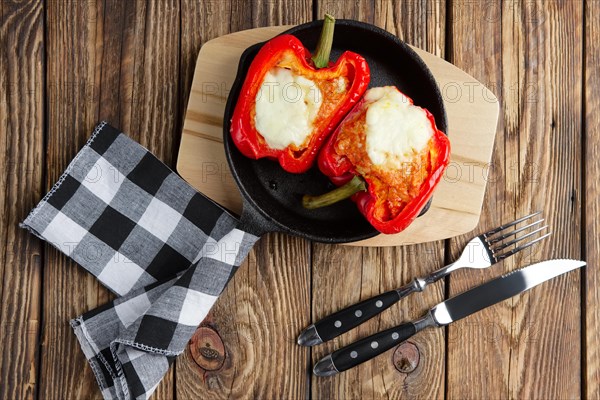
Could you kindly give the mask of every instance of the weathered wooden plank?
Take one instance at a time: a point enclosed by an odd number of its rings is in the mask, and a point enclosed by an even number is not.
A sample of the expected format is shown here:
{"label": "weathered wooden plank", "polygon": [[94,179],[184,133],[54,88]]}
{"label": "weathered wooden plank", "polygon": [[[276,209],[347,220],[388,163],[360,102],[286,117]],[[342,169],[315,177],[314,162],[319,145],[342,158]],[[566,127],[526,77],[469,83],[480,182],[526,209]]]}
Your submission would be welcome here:
{"label": "weathered wooden plank", "polygon": [[[555,235],[540,247],[541,253],[533,255],[534,260],[559,257],[581,259],[581,201],[582,197],[581,164],[582,150],[581,145],[582,67],[583,7],[580,2],[566,1],[524,2],[521,12],[525,22],[523,49],[525,55],[524,72],[520,74],[523,85],[521,97],[525,101],[521,116],[519,155],[517,159],[525,176],[521,180],[522,191],[516,209],[525,212],[529,209],[543,209]],[[574,398],[581,396],[581,291],[580,270],[552,281],[513,301],[513,337],[516,343],[528,343],[514,347],[511,357],[509,394],[512,398]],[[539,167],[539,175],[529,176],[528,161]]]}
{"label": "weathered wooden plank", "polygon": [[[181,98],[179,94],[180,9],[178,0],[148,2],[137,0],[133,2],[123,2],[115,1],[115,7],[124,7],[123,25],[114,25],[114,29],[106,30],[103,39],[104,43],[115,36],[115,49],[121,46],[120,59],[117,63],[103,62],[103,71],[113,65],[115,70],[119,72],[119,85],[110,90],[111,86],[106,85],[108,92],[118,93],[118,100],[120,121],[118,126],[168,165],[174,168],[174,155],[179,142],[178,115]],[[154,399],[169,399],[174,397],[174,368],[171,368],[156,390]],[[113,18],[118,21],[118,14]],[[105,86],[103,79],[100,85]]]}
{"label": "weathered wooden plank", "polygon": [[[206,42],[217,37],[239,30],[249,29],[252,27],[251,12],[239,12],[238,8],[243,6],[242,2],[222,1],[216,0],[199,2],[198,1],[182,1],[181,20],[181,64],[180,68],[181,76],[181,94],[182,102],[180,123],[183,125],[197,58],[201,46]],[[223,86],[221,82],[207,82],[207,84],[214,84],[223,92],[230,90]],[[227,16],[226,20],[223,16]]]}
{"label": "weathered wooden plank", "polygon": [[598,218],[600,214],[600,188],[598,180],[600,173],[600,116],[597,111],[600,107],[600,77],[598,73],[598,66],[600,62],[600,2],[596,0],[587,0],[585,11],[585,46],[584,51],[585,59],[584,92],[585,126],[584,136],[583,173],[585,178],[584,191],[585,206],[584,210],[585,248],[585,258],[589,264],[586,270],[584,293],[585,316],[583,328],[586,336],[582,353],[585,361],[584,381],[586,386],[583,392],[583,397],[590,399],[600,398],[600,318],[598,314],[600,307],[600,274],[597,267],[600,262],[600,222]]}
{"label": "weathered wooden plank", "polygon": [[446,0],[440,0],[391,1],[375,1],[375,18],[376,24],[389,31],[397,35],[400,39],[429,52],[443,58],[445,54],[446,20]]}
{"label": "weathered wooden plank", "polygon": [[[305,378],[309,362],[309,352],[295,344],[296,335],[310,321],[310,244],[306,241],[279,234],[271,234],[259,241],[216,304],[210,315],[177,363],[177,397],[184,399],[196,397],[209,398],[303,398],[308,390],[308,382]],[[181,93],[189,93],[197,54],[202,43],[220,35],[253,27],[306,22],[312,15],[312,1],[298,0],[291,2],[266,0],[249,2],[235,1],[182,2],[182,63],[181,68],[184,86]]]}
{"label": "weathered wooden plank", "polygon": [[[179,2],[60,1],[47,3],[48,66],[48,141],[47,184],[51,185],[87,139],[93,127],[99,120],[104,119],[131,135],[167,163],[171,165],[177,136],[179,35]],[[68,320],[109,300],[109,294],[95,279],[54,250],[49,250],[47,259],[44,286],[44,304],[45,318],[43,342],[45,347],[42,360],[42,383],[40,393],[41,398],[99,397],[100,393],[68,324]],[[155,398],[172,398],[174,394],[172,370],[157,389]]]}
{"label": "weathered wooden plank", "polygon": [[[97,86],[100,72],[96,67],[96,61],[102,55],[95,44],[101,34],[96,30],[102,26],[102,6],[89,2],[61,2],[47,2],[47,96],[48,102],[47,131],[46,189],[50,188],[87,138],[98,118]],[[44,318],[42,342],[41,373],[39,397],[43,398],[72,397],[101,397],[91,370],[88,366],[68,323],[70,319],[108,300],[108,292],[101,287],[94,278],[53,248],[47,247],[44,269],[44,295],[43,302]]]}
{"label": "weathered wooden plank", "polygon": [[[316,16],[321,19],[327,13],[338,19],[353,19],[365,22],[373,22],[375,9],[375,0],[369,0],[347,1],[325,0],[316,0]],[[388,2],[384,0],[378,3],[384,3]]]}
{"label": "weathered wooden plank", "polygon": [[278,25],[299,24],[311,21],[313,17],[312,13],[313,9],[313,0],[253,0],[252,13],[252,27],[259,27],[273,25]]}
{"label": "weathered wooden plank", "polygon": [[[486,3],[455,1],[447,10],[451,24],[447,28],[452,34],[449,38],[451,42],[448,50],[447,59],[488,85],[500,100],[504,118],[500,118],[490,171],[485,201],[478,232],[497,226],[501,222],[511,220],[515,212],[509,203],[511,196],[505,188],[508,184],[504,175],[505,148],[510,146],[503,134],[505,130],[513,133],[518,120],[510,110],[515,104],[517,97],[510,97],[516,92],[503,89],[503,80],[516,84],[516,65],[509,63],[503,68],[501,5],[499,1]],[[447,363],[447,398],[465,399],[469,398],[506,397],[508,361],[505,357],[505,349],[509,348],[510,314],[507,304],[503,303],[452,325],[448,328]],[[451,294],[458,293],[477,283],[481,283],[513,267],[509,260],[503,265],[499,265],[489,270],[457,272],[449,280]],[[451,240],[451,258],[455,260],[472,235],[467,235]],[[518,60],[516,52],[519,48],[507,47],[507,58]],[[512,25],[504,34],[509,35],[514,31]],[[501,330],[497,336],[495,330]],[[494,326],[487,322],[494,321]]]}
{"label": "weathered wooden plank", "polygon": [[43,189],[44,99],[44,60],[43,5],[36,1],[2,1],[0,7],[0,150],[3,155],[0,159],[0,187],[0,239],[2,244],[0,256],[0,398],[11,399],[34,399],[38,388],[39,350],[39,338],[41,315],[42,246],[39,241],[17,226],[38,200]]}
{"label": "weathered wooden plank", "polygon": [[123,35],[120,65],[121,74],[119,90],[120,120],[120,128],[129,134],[169,166],[174,167],[174,158],[179,142],[180,133],[178,127],[179,110],[182,103],[179,86],[180,76],[179,64],[180,58],[180,6],[178,0],[158,1],[138,1],[126,2],[124,19],[125,25],[119,30],[105,33],[105,41],[108,34]]}
{"label": "weathered wooden plank", "polygon": [[[396,288],[443,265],[444,257],[443,241],[425,244],[392,248],[352,248],[319,244],[313,244],[313,321],[339,309],[382,292]],[[404,397],[443,398],[445,389],[445,343],[443,330],[431,330],[416,336],[404,345],[358,367],[331,378],[312,377],[312,397],[317,398],[399,398]],[[395,34],[409,43],[443,57],[445,40],[445,1],[425,2],[380,1],[338,2],[325,0],[318,2],[317,16],[330,12],[337,18],[349,18],[373,23]],[[440,282],[423,293],[405,299],[398,305],[351,332],[313,350],[312,357],[313,363],[327,353],[357,339],[398,324],[403,321],[421,316],[428,307],[443,299],[444,282]]]}
{"label": "weathered wooden plank", "polygon": [[[582,36],[582,8],[579,2],[561,1],[486,3],[460,1],[451,3],[452,61],[478,79],[496,85],[505,117],[499,128],[484,214],[480,226],[482,231],[539,208],[556,234],[539,246],[487,271],[460,273],[450,278],[450,292],[455,293],[509,270],[543,259],[559,257],[580,258],[581,190],[581,144],[580,131]],[[448,364],[448,397],[461,399],[490,397],[531,398],[572,398],[580,396],[580,273],[576,272],[557,279],[511,300],[495,306],[449,327]],[[452,240],[452,254],[456,254],[468,238]]]}

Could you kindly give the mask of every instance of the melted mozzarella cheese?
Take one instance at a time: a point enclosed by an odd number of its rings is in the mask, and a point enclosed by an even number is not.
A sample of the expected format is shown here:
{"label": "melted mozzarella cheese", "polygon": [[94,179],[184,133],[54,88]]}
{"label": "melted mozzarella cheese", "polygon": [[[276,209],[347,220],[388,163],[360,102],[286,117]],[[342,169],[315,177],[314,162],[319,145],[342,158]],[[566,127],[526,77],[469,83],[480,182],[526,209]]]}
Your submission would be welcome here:
{"label": "melted mozzarella cheese", "polygon": [[301,76],[294,75],[289,69],[275,67],[266,74],[256,98],[255,128],[262,135],[269,147],[276,149],[284,149],[290,145],[301,146],[313,130],[313,124],[322,103],[322,95],[317,85],[312,81]]}
{"label": "melted mozzarella cheese", "polygon": [[394,87],[388,86],[369,89],[365,95],[365,101],[369,103],[366,116],[366,147],[367,153],[373,164],[385,167],[389,169],[397,169],[412,161],[415,155],[424,149],[433,134],[433,129],[425,111],[421,108],[411,104],[410,100]]}

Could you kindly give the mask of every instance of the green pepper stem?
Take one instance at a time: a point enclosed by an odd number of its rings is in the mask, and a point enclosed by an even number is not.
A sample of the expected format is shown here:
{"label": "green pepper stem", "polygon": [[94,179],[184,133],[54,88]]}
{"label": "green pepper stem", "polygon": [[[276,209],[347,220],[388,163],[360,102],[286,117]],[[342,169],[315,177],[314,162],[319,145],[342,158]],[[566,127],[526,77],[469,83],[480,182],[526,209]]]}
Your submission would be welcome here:
{"label": "green pepper stem", "polygon": [[314,63],[317,68],[323,68],[328,66],[333,41],[335,21],[334,17],[328,14],[325,14],[323,27],[321,33],[315,54],[313,55],[312,59]]}
{"label": "green pepper stem", "polygon": [[327,193],[318,196],[304,195],[302,201],[303,207],[307,209],[314,209],[319,208],[333,204],[350,197],[351,196],[358,192],[367,190],[366,182],[360,176],[354,176],[351,180],[344,185],[337,188]]}

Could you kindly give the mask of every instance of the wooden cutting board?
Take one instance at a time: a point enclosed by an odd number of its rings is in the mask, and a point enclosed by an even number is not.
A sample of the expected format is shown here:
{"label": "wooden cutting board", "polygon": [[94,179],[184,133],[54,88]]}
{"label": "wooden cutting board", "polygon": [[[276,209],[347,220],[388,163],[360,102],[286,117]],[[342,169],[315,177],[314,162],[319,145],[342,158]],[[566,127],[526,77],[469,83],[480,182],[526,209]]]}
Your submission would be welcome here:
{"label": "wooden cutting board", "polygon": [[[452,145],[451,162],[443,179],[434,193],[432,205],[425,215],[417,219],[402,233],[391,235],[380,235],[349,245],[374,246],[391,246],[420,243],[444,239],[469,232],[475,228],[478,222],[482,207],[499,112],[499,101],[485,86],[463,71],[442,59],[420,49],[413,47],[429,67],[437,81],[443,96],[447,114],[450,140]],[[246,30],[220,37],[204,44],[199,53],[186,114],[177,165],[179,174],[202,193],[234,212],[241,213],[241,197],[229,170],[222,143],[222,121],[228,93],[235,78],[240,55],[249,46],[269,39],[292,26],[280,26]]]}

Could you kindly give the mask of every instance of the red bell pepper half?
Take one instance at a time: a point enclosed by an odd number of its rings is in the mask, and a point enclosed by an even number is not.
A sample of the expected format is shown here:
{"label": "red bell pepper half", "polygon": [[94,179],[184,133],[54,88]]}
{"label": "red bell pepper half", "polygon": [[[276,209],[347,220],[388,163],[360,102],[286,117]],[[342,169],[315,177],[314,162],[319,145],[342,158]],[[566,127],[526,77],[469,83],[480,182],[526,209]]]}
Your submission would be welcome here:
{"label": "red bell pepper half", "polygon": [[412,160],[395,164],[375,165],[368,155],[366,141],[366,122],[367,111],[371,105],[366,99],[370,91],[365,96],[348,115],[326,142],[319,155],[318,162],[319,169],[339,188],[320,196],[304,196],[303,205],[307,208],[316,208],[328,205],[349,197],[356,203],[360,211],[375,229],[386,234],[398,233],[410,225],[431,197],[449,162],[450,144],[446,135],[436,128],[434,117],[429,111],[413,105],[412,99],[403,95],[410,105],[426,115],[432,133],[425,147],[414,154]]}
{"label": "red bell pepper half", "polygon": [[[246,156],[253,159],[266,158],[278,160],[283,169],[292,173],[301,173],[307,171],[313,164],[320,148],[325,140],[364,93],[370,81],[370,73],[366,60],[358,54],[348,51],[344,52],[334,64],[328,63],[333,37],[334,18],[326,16],[323,30],[315,56],[311,58],[311,54],[296,37],[289,35],[280,35],[267,42],[260,50],[252,62],[241,90],[232,118],[230,131],[236,147]],[[321,98],[320,106],[316,114],[307,126],[310,132],[302,143],[291,143],[284,147],[275,148],[269,145],[266,139],[257,129],[257,96],[265,94],[260,92],[267,74],[286,69],[294,75],[315,83],[319,90]],[[283,114],[269,117],[283,119]],[[287,124],[282,129],[287,130]]]}

